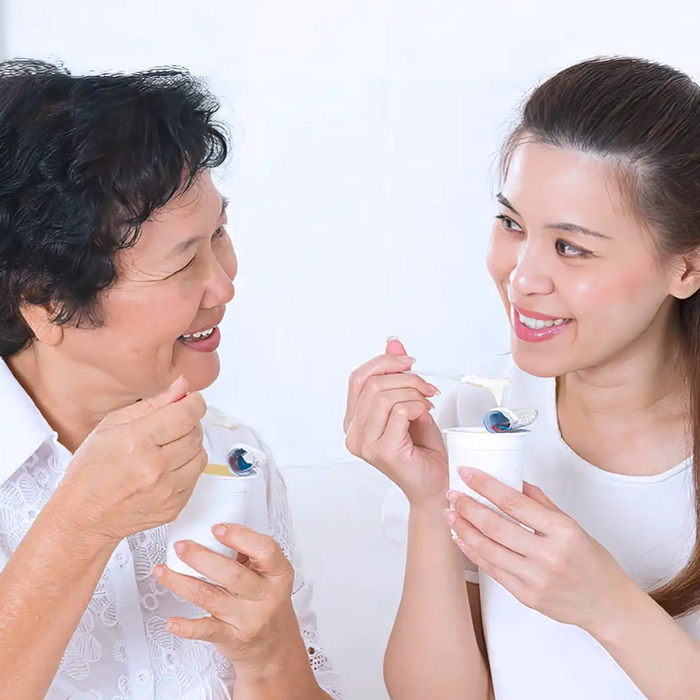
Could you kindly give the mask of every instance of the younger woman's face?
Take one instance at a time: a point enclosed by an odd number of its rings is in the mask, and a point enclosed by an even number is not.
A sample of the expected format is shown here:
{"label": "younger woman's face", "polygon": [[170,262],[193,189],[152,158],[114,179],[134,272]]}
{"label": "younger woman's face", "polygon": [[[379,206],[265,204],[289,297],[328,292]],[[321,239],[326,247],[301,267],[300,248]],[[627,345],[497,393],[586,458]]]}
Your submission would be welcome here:
{"label": "younger woman's face", "polygon": [[671,323],[674,297],[685,293],[679,265],[661,262],[649,234],[630,213],[608,163],[588,154],[526,142],[515,149],[499,199],[487,265],[500,293],[510,319],[513,357],[520,368],[536,376],[554,376],[595,367],[642,353],[645,347],[661,342]]}

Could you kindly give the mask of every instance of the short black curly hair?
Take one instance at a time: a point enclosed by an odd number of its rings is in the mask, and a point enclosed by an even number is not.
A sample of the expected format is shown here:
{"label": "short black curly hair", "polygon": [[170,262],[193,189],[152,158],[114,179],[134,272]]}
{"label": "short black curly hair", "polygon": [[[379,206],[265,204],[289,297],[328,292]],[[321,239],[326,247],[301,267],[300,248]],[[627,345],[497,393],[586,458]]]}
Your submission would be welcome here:
{"label": "short black curly hair", "polygon": [[34,338],[20,311],[24,305],[39,305],[50,310],[56,323],[90,327],[100,326],[99,295],[117,281],[116,253],[136,243],[142,224],[175,195],[191,187],[200,172],[224,164],[230,147],[227,130],[213,119],[220,106],[201,80],[181,68],[162,68],[135,73],[74,76],[58,65],[25,59],[0,62],[0,357],[9,357],[29,346]]}

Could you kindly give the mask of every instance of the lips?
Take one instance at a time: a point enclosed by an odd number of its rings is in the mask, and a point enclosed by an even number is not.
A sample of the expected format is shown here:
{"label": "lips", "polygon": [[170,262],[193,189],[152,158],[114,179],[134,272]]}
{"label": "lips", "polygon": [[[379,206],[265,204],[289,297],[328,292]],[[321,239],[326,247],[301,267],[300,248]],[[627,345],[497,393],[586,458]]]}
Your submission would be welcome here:
{"label": "lips", "polygon": [[205,333],[207,338],[215,328],[219,326],[225,315],[223,311],[216,319],[212,319],[212,322],[208,325],[201,325],[193,330],[189,330],[178,338],[178,340],[193,338],[197,336],[201,336]]}
{"label": "lips", "polygon": [[565,331],[573,321],[569,318],[555,317],[531,311],[524,311],[511,305],[511,321],[517,337],[526,342],[542,342],[553,338]]}

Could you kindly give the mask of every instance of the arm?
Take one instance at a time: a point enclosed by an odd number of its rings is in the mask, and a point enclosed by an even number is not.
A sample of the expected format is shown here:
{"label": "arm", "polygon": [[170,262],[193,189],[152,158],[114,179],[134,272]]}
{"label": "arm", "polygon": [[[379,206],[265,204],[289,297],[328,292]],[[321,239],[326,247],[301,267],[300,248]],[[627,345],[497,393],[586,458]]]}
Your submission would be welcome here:
{"label": "arm", "polygon": [[648,700],[665,700],[670,697],[676,700],[694,700],[700,696],[700,644],[694,639],[650,597],[630,581],[629,591],[623,599],[628,603],[617,615],[592,626],[588,631],[601,643],[632,680]]}
{"label": "arm", "polygon": [[55,496],[50,499],[0,575],[0,647],[2,654],[0,665],[0,687],[6,696],[21,700],[40,700],[45,697],[56,673],[65,650],[77,627],[114,548],[114,544],[109,545],[93,540],[67,516],[70,512],[65,503]]}
{"label": "arm", "polygon": [[[187,394],[187,382],[179,377],[168,390],[158,396],[108,414],[77,451],[63,479],[0,574],[0,695],[18,700],[40,700],[45,697],[69,643],[115,547],[125,536],[171,521],[185,503],[207,461],[201,439],[201,420],[207,408],[199,393]],[[105,468],[105,455],[109,455],[109,468]]]}
{"label": "arm", "polygon": [[408,552],[403,595],[385,658],[385,679],[391,697],[403,700],[423,700],[428,697],[462,698],[466,700],[488,700],[490,682],[488,669],[479,647],[464,581],[462,558],[452,540],[442,512],[444,503],[435,502],[412,508],[409,519]]}
{"label": "arm", "polygon": [[453,493],[450,497],[456,511],[448,513],[465,555],[493,578],[523,604],[561,623],[578,626],[597,640],[610,654],[648,700],[693,700],[700,697],[700,645],[624,572],[612,555],[536,487],[526,483],[521,493],[476,470],[460,470],[466,483],[508,515],[509,520],[465,494]]}

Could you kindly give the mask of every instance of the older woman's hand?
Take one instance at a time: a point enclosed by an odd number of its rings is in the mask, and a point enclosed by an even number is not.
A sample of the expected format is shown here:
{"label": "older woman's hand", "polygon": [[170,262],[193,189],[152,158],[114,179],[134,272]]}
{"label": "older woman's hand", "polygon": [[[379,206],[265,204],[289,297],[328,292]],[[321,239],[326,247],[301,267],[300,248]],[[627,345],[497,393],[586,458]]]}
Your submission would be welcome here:
{"label": "older woman's hand", "polygon": [[214,643],[224,657],[235,663],[237,677],[243,674],[268,676],[284,672],[290,663],[301,660],[308,668],[308,659],[291,600],[295,571],[275,540],[242,525],[222,524],[211,529],[218,540],[238,553],[236,559],[219,554],[191,541],[178,542],[175,546],[178,556],[186,563],[215,584],[177,573],[163,565],[156,567],[153,573],[163,585],[211,615],[200,619],[170,618],[167,628],[176,636]]}
{"label": "older woman's hand", "polygon": [[152,399],[145,400],[108,414],[76,452],[64,478],[53,497],[61,499],[67,516],[83,521],[85,532],[116,543],[128,535],[173,521],[187,502],[201,473],[209,460],[203,446],[203,433],[200,421],[206,413],[206,404],[199,393],[188,394],[188,382],[181,376],[164,392]]}

